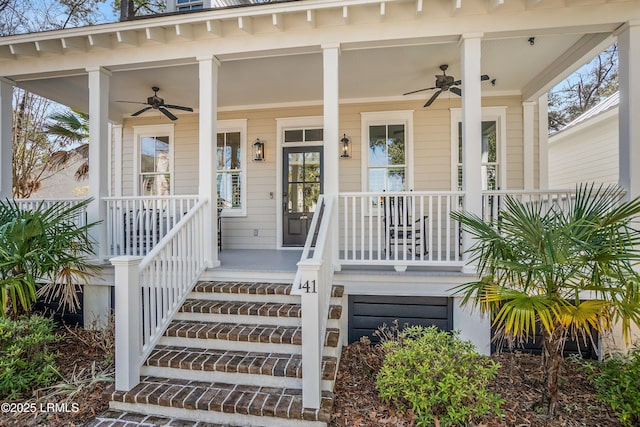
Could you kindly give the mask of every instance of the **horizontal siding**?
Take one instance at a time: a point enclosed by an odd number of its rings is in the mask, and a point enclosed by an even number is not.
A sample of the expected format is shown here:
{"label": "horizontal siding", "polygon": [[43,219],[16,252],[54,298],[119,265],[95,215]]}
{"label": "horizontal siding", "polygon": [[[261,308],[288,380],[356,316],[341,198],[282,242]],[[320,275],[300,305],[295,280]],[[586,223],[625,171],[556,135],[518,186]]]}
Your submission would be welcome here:
{"label": "horizontal siding", "polygon": [[[219,120],[247,119],[247,215],[243,217],[223,217],[223,248],[233,249],[252,248],[272,248],[276,247],[277,202],[275,198],[278,179],[276,168],[277,118],[312,116],[322,116],[322,106],[219,112]],[[340,106],[340,133],[346,133],[352,140],[352,158],[339,161],[340,191],[362,191],[361,164],[361,112],[368,112],[402,110],[414,110],[414,182],[413,189],[417,191],[451,190],[451,143],[450,108],[460,108],[460,100],[456,98],[438,100],[429,108],[422,108],[422,103],[414,101],[345,104]],[[181,114],[178,121],[174,122],[174,194],[196,194],[198,190],[198,114]],[[507,171],[509,188],[522,188],[522,106],[520,97],[500,97],[483,100],[483,106],[507,106]],[[132,195],[134,190],[133,126],[166,124],[167,120],[163,117],[147,116],[125,119],[123,125],[123,195]],[[266,160],[261,163],[251,162],[251,144],[257,137],[265,142]],[[254,236],[254,230],[258,230],[258,236]]]}
{"label": "horizontal siding", "polygon": [[608,184],[614,184],[618,182],[618,123],[617,118],[598,123],[596,126],[586,126],[566,135],[560,134],[550,139],[549,148],[549,188],[572,188],[579,182],[592,182]]}

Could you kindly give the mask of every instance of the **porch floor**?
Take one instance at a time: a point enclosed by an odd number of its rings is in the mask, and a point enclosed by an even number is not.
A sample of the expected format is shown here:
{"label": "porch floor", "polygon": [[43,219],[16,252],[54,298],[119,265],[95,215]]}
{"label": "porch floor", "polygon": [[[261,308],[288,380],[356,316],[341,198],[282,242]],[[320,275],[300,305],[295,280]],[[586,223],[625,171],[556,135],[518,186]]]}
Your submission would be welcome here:
{"label": "porch floor", "polygon": [[297,272],[297,263],[299,262],[302,250],[286,250],[266,249],[262,250],[256,249],[223,249],[219,254],[220,266],[215,269],[220,271],[229,270],[262,271],[267,272]]}

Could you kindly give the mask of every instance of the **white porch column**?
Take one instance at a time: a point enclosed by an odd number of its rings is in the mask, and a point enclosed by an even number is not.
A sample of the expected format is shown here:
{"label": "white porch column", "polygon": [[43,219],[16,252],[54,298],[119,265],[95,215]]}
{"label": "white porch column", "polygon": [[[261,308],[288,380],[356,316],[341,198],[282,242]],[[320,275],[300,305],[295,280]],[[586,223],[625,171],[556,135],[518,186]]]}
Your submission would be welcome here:
{"label": "white porch column", "polygon": [[13,113],[12,107],[13,89],[13,85],[8,81],[0,78],[0,201],[12,197],[12,190],[12,135]]}
{"label": "white porch column", "polygon": [[539,189],[544,190],[548,189],[548,136],[549,132],[548,125],[548,99],[547,92],[538,99],[538,131],[539,153]]}
{"label": "white porch column", "polygon": [[207,206],[206,217],[211,221],[205,221],[204,235],[206,263],[209,268],[219,266],[217,239],[217,208],[216,167],[217,163],[216,156],[217,98],[217,86],[219,61],[212,55],[198,58],[199,66],[199,192],[199,196],[210,201]]}
{"label": "white porch column", "polygon": [[[322,45],[323,53],[323,114],[324,120],[323,127],[324,143],[323,141],[324,194],[334,198],[333,213],[337,213],[337,196],[339,192],[339,142],[340,137],[339,124],[339,63],[340,47],[339,43]],[[338,226],[331,229],[332,237],[331,241],[335,243],[332,249],[333,254],[333,263],[338,269]]]}
{"label": "white porch column", "polygon": [[630,198],[640,196],[640,120],[637,120],[640,116],[640,21],[627,22],[618,35],[619,59],[619,86],[620,92],[619,115],[619,184],[626,189]]}
{"label": "white porch column", "polygon": [[[463,168],[462,189],[465,193],[464,198],[464,210],[481,216],[482,208],[482,180],[481,163],[482,139],[481,123],[482,119],[481,100],[481,41],[482,33],[476,34],[463,34],[461,39],[462,89],[462,160]],[[475,272],[475,267],[467,265],[468,259],[466,251],[473,244],[469,236],[464,236],[463,245],[465,266],[464,271],[471,273]]]}
{"label": "white porch column", "polygon": [[96,243],[95,251],[98,261],[105,261],[107,257],[107,243],[106,214],[106,206],[102,198],[108,196],[108,169],[109,165],[108,154],[109,135],[108,122],[109,89],[111,72],[101,67],[93,67],[85,69],[88,73],[89,103],[89,196],[94,198],[93,202],[88,206],[87,217],[89,222],[103,221],[90,229],[90,234]]}
{"label": "white porch column", "polygon": [[534,190],[534,112],[535,102],[528,101],[522,103],[523,107],[523,162],[524,184],[524,190]]}

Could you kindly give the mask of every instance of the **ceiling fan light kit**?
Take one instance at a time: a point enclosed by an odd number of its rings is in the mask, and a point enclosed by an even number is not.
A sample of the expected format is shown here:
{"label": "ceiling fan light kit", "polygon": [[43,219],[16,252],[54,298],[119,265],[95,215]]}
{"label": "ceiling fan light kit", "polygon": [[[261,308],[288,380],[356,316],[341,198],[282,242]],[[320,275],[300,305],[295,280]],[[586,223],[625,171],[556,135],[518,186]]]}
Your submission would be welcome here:
{"label": "ceiling fan light kit", "polygon": [[161,88],[154,86],[151,88],[154,93],[154,95],[147,98],[147,102],[127,101],[116,101],[123,103],[129,103],[147,105],[147,106],[131,114],[133,118],[149,110],[154,109],[158,110],[168,118],[173,121],[179,119],[171,112],[167,109],[174,109],[184,111],[193,112],[193,108],[189,107],[169,104],[165,104],[164,99],[159,97],[157,93]]}
{"label": "ceiling fan light kit", "polygon": [[[443,64],[439,67],[443,74],[434,76],[436,77],[435,86],[421,89],[404,93],[403,95],[408,95],[420,92],[437,89],[437,90],[426,102],[423,107],[429,107],[437,98],[443,92],[449,91],[459,96],[462,96],[462,90],[459,86],[462,84],[462,80],[457,80],[452,76],[446,74],[446,70],[448,69],[448,64]],[[480,75],[480,81],[486,81],[490,80],[489,75]]]}

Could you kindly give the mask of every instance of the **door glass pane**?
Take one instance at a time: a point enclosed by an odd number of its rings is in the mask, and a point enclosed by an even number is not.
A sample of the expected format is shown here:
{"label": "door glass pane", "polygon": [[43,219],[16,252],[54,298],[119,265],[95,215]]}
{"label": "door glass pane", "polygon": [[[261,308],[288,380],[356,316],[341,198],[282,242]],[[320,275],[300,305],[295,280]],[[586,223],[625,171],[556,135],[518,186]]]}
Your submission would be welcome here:
{"label": "door glass pane", "polygon": [[369,126],[369,166],[379,166],[387,164],[386,145],[386,126],[382,125],[383,126]]}
{"label": "door glass pane", "polygon": [[303,130],[286,130],[284,133],[284,142],[302,142],[303,140]]}
{"label": "door glass pane", "polygon": [[304,182],[319,182],[320,178],[320,152],[308,152],[304,154],[305,161]]}
{"label": "door glass pane", "polygon": [[305,193],[304,204],[307,212],[315,212],[316,205],[320,194],[320,183],[313,183],[311,184],[306,184],[304,192]]}
{"label": "door glass pane", "polygon": [[288,210],[291,214],[291,212],[304,212],[304,184],[289,183],[288,188]]}
{"label": "door glass pane", "polygon": [[309,129],[305,130],[305,141],[308,142],[319,142],[323,141],[323,129],[321,128],[319,129]]}
{"label": "door glass pane", "polygon": [[288,182],[304,182],[304,160],[303,153],[288,153]]}

